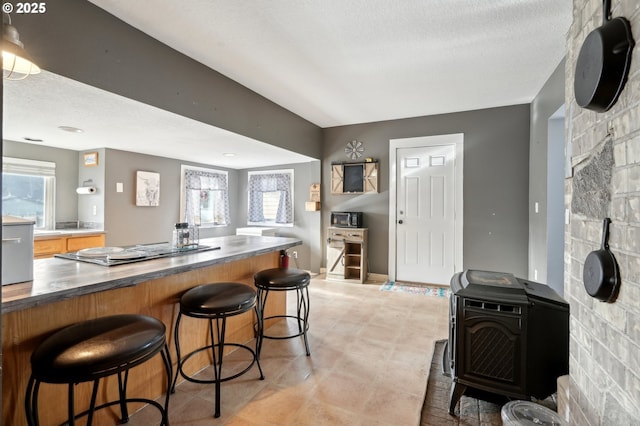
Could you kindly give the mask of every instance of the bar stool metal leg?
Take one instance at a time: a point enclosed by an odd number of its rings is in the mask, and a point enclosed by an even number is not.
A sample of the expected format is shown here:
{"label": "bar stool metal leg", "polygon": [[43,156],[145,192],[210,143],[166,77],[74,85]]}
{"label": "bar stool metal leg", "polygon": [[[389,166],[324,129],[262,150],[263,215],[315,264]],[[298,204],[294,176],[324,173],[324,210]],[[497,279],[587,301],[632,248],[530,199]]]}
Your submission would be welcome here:
{"label": "bar stool metal leg", "polygon": [[[256,350],[242,344],[225,342],[227,318],[247,312],[255,308],[256,304],[256,293],[251,287],[238,283],[214,283],[199,286],[187,291],[180,299],[180,311],[176,319],[174,335],[178,360],[176,372],[171,391],[175,392],[178,376],[182,376],[187,381],[203,384],[214,384],[215,398],[214,417],[218,418],[221,414],[221,383],[238,377],[249,371],[253,365],[257,363],[261,381],[265,378],[257,354],[257,340],[256,338]],[[211,344],[195,349],[183,356],[179,338],[182,315],[198,319],[208,319],[208,336]],[[207,350],[211,351],[212,364],[214,379],[201,379],[187,375],[184,371],[184,366],[192,356]],[[223,359],[226,346],[232,346],[243,349],[249,352],[252,358],[243,370],[223,378]]]}
{"label": "bar stool metal leg", "polygon": [[[257,346],[258,356],[260,356],[264,339],[288,339],[302,336],[304,341],[306,355],[310,357],[310,350],[308,337],[310,304],[308,287],[310,283],[310,275],[305,271],[295,269],[283,268],[272,268],[258,272],[254,276],[254,281],[257,291],[257,296],[256,313],[258,317],[257,323]],[[295,315],[288,315],[285,311],[285,315],[279,315],[265,316],[265,309],[270,291],[296,291],[296,298]],[[282,336],[270,335],[265,334],[265,324],[267,320],[281,318],[285,319],[290,318],[296,321],[298,328],[297,333]]]}

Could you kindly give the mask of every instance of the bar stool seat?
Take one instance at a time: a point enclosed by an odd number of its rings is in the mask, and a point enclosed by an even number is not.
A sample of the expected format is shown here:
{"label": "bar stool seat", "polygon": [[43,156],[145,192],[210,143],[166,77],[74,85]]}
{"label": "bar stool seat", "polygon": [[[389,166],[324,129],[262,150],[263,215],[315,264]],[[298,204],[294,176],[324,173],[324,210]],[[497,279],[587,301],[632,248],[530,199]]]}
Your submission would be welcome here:
{"label": "bar stool seat", "polygon": [[[309,327],[308,317],[310,305],[308,289],[310,282],[310,275],[306,271],[290,268],[273,268],[258,272],[254,276],[254,281],[257,291],[258,333],[258,337],[257,352],[259,357],[262,347],[263,339],[288,339],[302,336],[304,341],[307,356],[310,356],[310,352],[307,334]],[[295,315],[276,315],[264,317],[265,308],[268,296],[270,291],[296,291],[297,302]],[[283,336],[266,335],[264,332],[264,321],[277,318],[292,318],[296,320],[298,325],[298,332]]]}
{"label": "bar stool seat", "polygon": [[[29,425],[38,425],[38,391],[41,383],[68,384],[68,424],[73,425],[76,419],[86,415],[88,425],[92,424],[93,415],[96,410],[119,404],[121,408],[121,420],[124,424],[129,419],[127,407],[127,402],[141,402],[153,405],[162,413],[162,425],[168,425],[169,390],[173,374],[169,352],[165,336],[166,329],[163,323],[155,318],[147,316],[130,314],[109,316],[85,321],[64,328],[45,339],[33,352],[31,358],[32,373],[28,385],[24,404]],[[134,367],[150,359],[160,351],[168,378],[164,407],[155,401],[141,398],[126,398],[126,388],[129,370]],[[100,378],[118,374],[119,399],[95,406]],[[90,405],[89,409],[76,415],[74,411],[74,384],[94,381]]]}
{"label": "bar stool seat", "polygon": [[[225,342],[226,318],[245,313],[256,307],[256,293],[254,289],[241,283],[225,282],[201,285],[190,289],[181,296],[180,303],[180,311],[177,317],[174,332],[175,343],[178,360],[178,366],[172,388],[174,393],[178,377],[182,376],[187,381],[203,384],[215,383],[215,410],[214,417],[220,417],[220,399],[221,383],[238,377],[249,371],[253,365],[257,364],[262,381],[264,377],[256,352],[251,348],[242,344]],[[209,320],[209,337],[211,344],[194,350],[183,357],[181,353],[179,334],[180,323],[183,315],[190,317]],[[183,368],[186,362],[193,356],[205,350],[211,350],[214,379],[200,379],[190,376],[184,372]],[[247,366],[239,372],[226,377],[222,377],[222,368],[224,352],[224,348],[229,346],[239,348],[247,351],[252,355],[252,359]]]}

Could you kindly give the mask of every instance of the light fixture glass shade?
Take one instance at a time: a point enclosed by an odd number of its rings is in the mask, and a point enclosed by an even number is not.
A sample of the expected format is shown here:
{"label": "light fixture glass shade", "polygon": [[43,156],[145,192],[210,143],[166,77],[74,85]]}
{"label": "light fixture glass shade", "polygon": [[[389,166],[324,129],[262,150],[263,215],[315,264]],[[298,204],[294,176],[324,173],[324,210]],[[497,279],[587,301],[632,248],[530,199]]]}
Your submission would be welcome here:
{"label": "light fixture glass shade", "polygon": [[2,43],[2,54],[3,78],[10,80],[20,80],[25,78],[29,75],[40,73],[40,68],[32,62],[24,49],[19,37],[17,30],[11,24],[5,24],[4,27]]}

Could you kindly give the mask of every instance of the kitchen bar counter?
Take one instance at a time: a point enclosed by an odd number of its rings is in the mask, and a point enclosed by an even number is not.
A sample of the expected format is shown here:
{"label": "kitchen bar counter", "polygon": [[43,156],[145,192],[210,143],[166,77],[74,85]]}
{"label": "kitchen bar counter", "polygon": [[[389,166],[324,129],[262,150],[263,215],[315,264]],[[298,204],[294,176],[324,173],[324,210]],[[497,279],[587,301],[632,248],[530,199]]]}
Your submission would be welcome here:
{"label": "kitchen bar counter", "polygon": [[294,238],[243,236],[226,236],[200,240],[200,244],[220,248],[220,249],[166,258],[156,259],[109,267],[56,258],[34,260],[34,281],[3,286],[2,291],[2,314],[96,292],[123,287],[133,286],[138,283],[199,268],[246,258],[269,252],[287,249],[301,244],[300,240]]}
{"label": "kitchen bar counter", "polygon": [[[187,290],[201,284],[233,281],[253,286],[253,275],[258,271],[279,266],[279,251],[301,244],[300,240],[292,238],[249,236],[230,236],[200,240],[202,245],[221,247],[218,249],[109,267],[88,263],[58,258],[34,260],[34,281],[2,286],[2,425],[25,426],[24,397],[30,371],[30,356],[36,346],[55,330],[84,320],[110,315],[127,313],[149,315],[160,319],[167,328],[167,337],[174,366],[176,362],[173,331],[180,296]],[[156,357],[132,369],[129,377],[128,394],[153,400],[167,392],[161,357]],[[45,384],[40,388],[40,424],[62,424],[65,418],[67,386]],[[208,322],[184,317],[181,338],[181,347],[186,352],[208,344]],[[255,314],[251,311],[227,319],[226,341],[244,343],[254,338]],[[268,298],[265,316],[286,314],[286,292],[277,292]],[[88,406],[91,389],[89,382],[76,385],[76,408],[80,412]],[[101,382],[98,404],[104,402],[105,394],[114,400],[117,394],[117,380],[111,378]],[[116,424],[115,410],[102,410],[93,423],[103,425]],[[208,354],[204,352],[190,360],[192,373],[209,365]],[[276,320],[270,320],[266,326],[273,324]],[[257,373],[252,377],[259,381]]]}

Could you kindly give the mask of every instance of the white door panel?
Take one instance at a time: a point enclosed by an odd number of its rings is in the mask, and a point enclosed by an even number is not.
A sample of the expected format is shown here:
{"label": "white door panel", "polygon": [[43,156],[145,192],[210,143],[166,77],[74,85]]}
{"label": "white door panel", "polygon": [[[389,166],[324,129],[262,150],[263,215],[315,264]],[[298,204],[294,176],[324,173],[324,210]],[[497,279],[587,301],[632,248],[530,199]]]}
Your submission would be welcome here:
{"label": "white door panel", "polygon": [[437,145],[411,148],[400,148],[396,150],[397,190],[396,233],[397,238],[396,255],[396,280],[407,281],[447,284],[455,272],[454,260],[455,222],[455,145]]}

